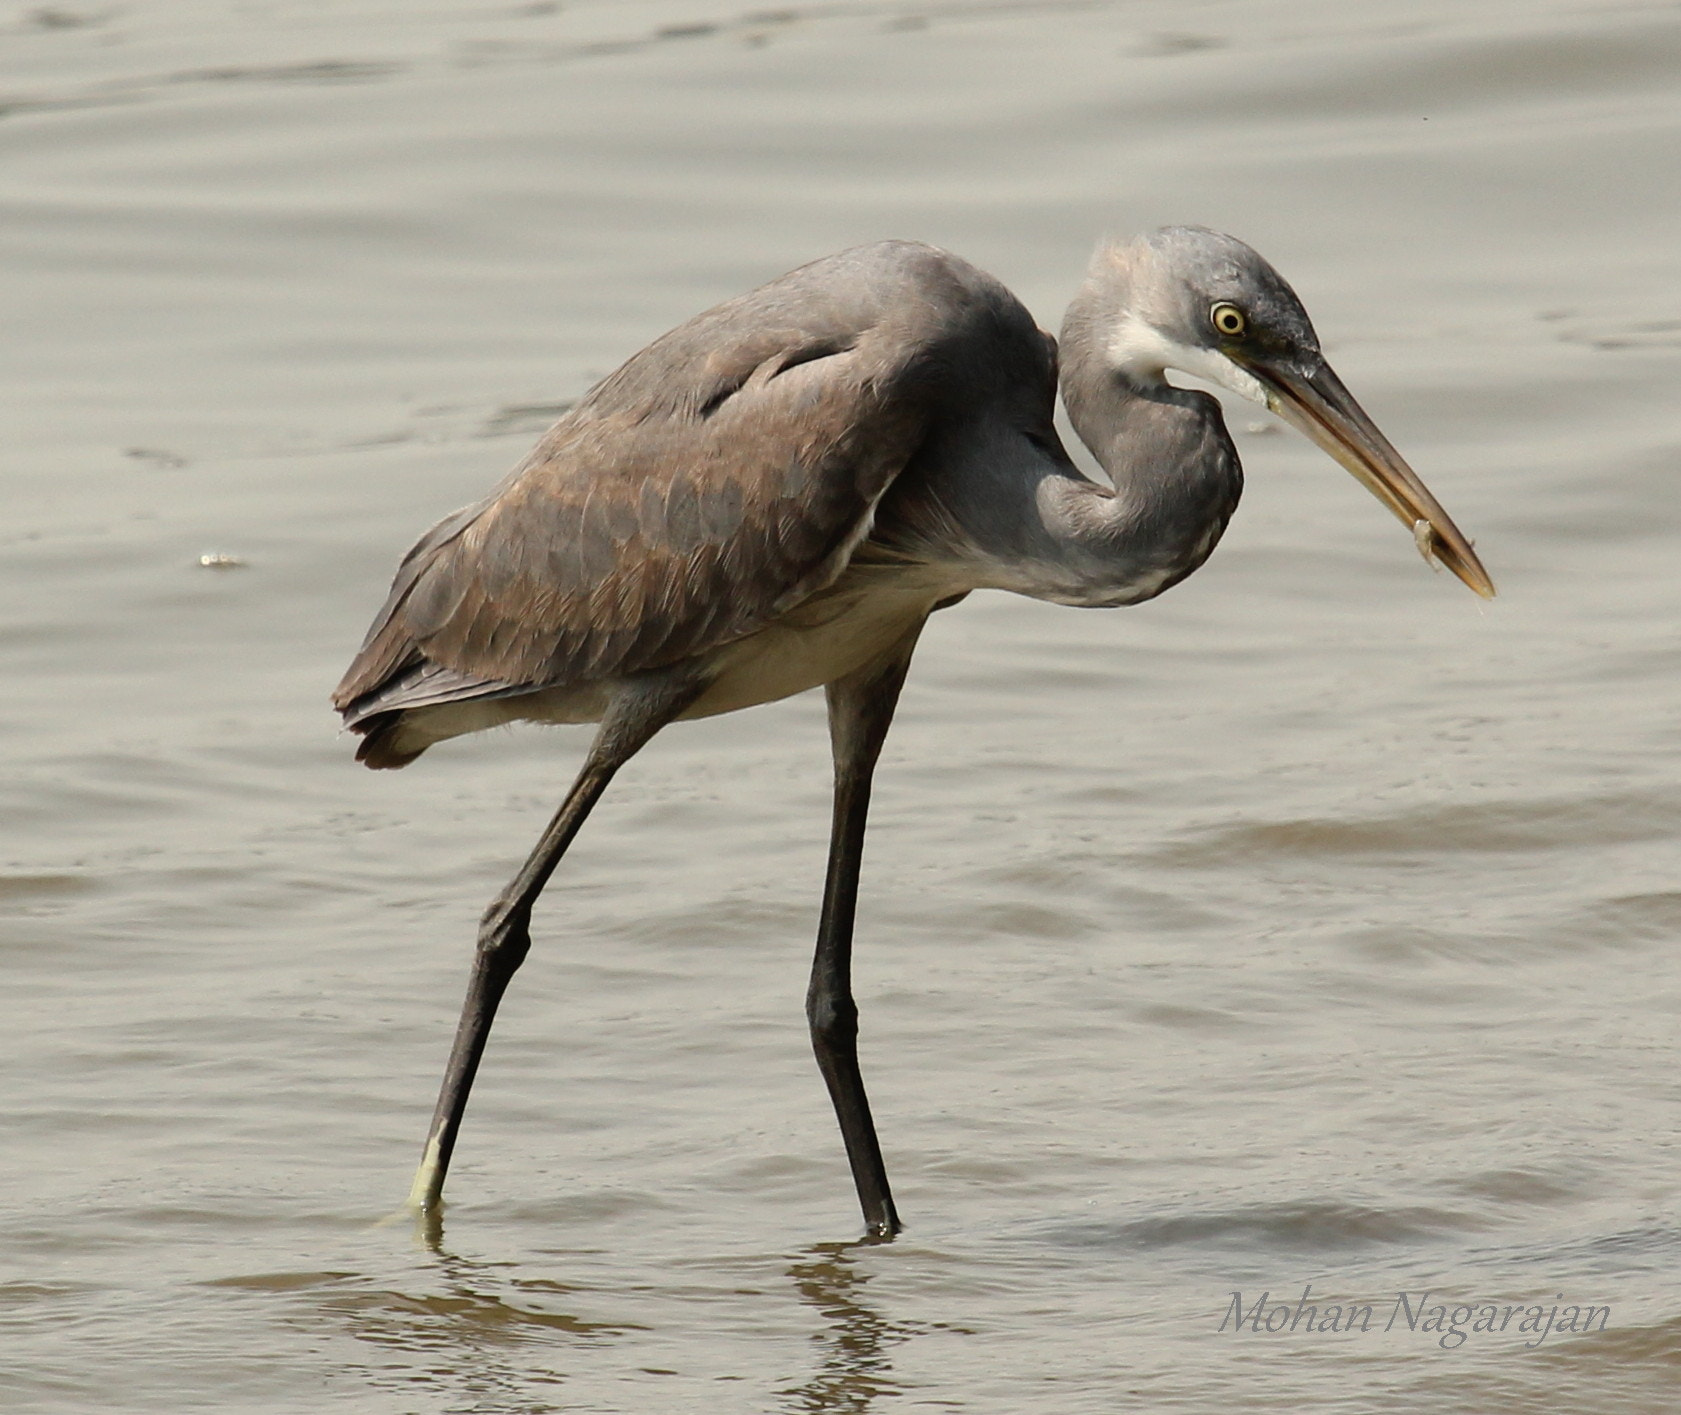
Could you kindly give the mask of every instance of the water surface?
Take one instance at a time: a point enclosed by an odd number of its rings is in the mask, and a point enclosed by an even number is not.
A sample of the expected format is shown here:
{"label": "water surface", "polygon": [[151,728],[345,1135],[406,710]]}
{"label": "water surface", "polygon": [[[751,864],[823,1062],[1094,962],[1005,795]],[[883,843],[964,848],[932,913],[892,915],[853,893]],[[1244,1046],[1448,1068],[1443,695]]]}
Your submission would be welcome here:
{"label": "water surface", "polygon": [[[799,3],[753,14],[712,3],[153,4],[0,10],[0,379],[7,516],[0,530],[0,888],[6,1136],[0,1191],[0,1383],[7,1411],[1187,1411],[1668,1411],[1681,1375],[1675,1059],[1681,917],[1676,711],[1681,335],[1681,10],[1653,2]],[[1334,465],[1248,408],[1231,413],[1251,484],[1227,542],[1199,575],[1148,607],[1098,615],[983,594],[930,625],[880,775],[858,944],[865,1067],[907,1231],[894,1245],[856,1248],[857,1211],[800,1012],[827,827],[826,735],[815,696],[667,732],[618,781],[557,878],[496,1035],[461,1144],[441,1250],[381,1220],[405,1193],[456,1012],[477,913],[531,843],[579,759],[582,733],[528,729],[451,743],[401,774],[355,770],[324,702],[413,536],[496,481],[556,414],[643,342],[703,307],[826,251],[892,234],[940,242],[999,275],[1053,328],[1099,233],[1199,221],[1248,238],[1298,285],[1343,376],[1476,541],[1503,594],[1488,607],[1421,564],[1403,531]],[[1605,1332],[1440,1338],[1381,1321],[1426,1290],[1436,1303],[1609,1307]],[[1235,1292],[1294,1303],[1307,1285],[1326,1303],[1376,1305],[1371,1332],[1219,1332]]]}

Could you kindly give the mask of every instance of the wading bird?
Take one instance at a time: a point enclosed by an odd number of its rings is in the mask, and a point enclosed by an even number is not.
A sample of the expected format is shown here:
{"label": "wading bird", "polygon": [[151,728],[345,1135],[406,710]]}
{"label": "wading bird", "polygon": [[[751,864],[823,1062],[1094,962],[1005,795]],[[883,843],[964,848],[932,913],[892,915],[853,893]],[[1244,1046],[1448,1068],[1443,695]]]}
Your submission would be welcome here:
{"label": "wading bird", "polygon": [[387,600],[334,697],[369,768],[401,768],[439,741],[510,721],[600,724],[576,780],[533,852],[483,916],[467,997],[409,1203],[433,1216],[497,1004],[528,951],[531,909],[568,845],[617,770],[667,723],[744,708],[824,686],[836,769],[832,837],[807,1008],[813,1046],[838,1117],[868,1232],[887,1237],[900,1229],[858,1066],[849,960],[871,776],[918,636],[929,614],[985,587],[1073,606],[1123,606],[1151,599],[1196,570],[1212,552],[1239,500],[1242,468],[1214,396],[1168,383],[1169,368],[1202,378],[1272,409],[1350,470],[1413,532],[1420,549],[1484,597],[1494,588],[1466,539],[1329,368],[1300,300],[1269,264],[1239,240],[1201,228],[1173,227],[1099,250],[1061,328],[1060,389],[1072,424],[1110,479],[1104,486],[1075,469],[1052,426],[1060,348],[1003,285],[956,256],[920,243],[885,241],[821,259],[695,317],[634,355],[560,420],[494,495],[441,521],[403,559]]}

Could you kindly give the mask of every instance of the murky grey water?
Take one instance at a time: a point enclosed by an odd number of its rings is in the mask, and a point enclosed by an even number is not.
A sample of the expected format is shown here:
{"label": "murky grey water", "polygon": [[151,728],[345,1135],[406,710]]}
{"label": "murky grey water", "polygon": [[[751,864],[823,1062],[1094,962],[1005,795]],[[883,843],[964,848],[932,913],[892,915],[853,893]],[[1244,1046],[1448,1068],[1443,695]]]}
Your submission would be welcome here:
{"label": "murky grey water", "polygon": [[[0,1404],[8,1411],[1444,1411],[1669,1411],[1681,1382],[1675,1030],[1681,995],[1681,750],[1676,715],[1681,337],[1681,8],[1588,0],[810,4],[750,16],[721,3],[135,4],[4,5],[0,23],[5,523],[0,535],[5,1152],[0,1201]],[[1235,413],[1251,490],[1214,562],[1156,604],[1099,615],[985,595],[934,621],[882,771],[859,940],[865,1064],[908,1232],[890,1247],[854,1248],[855,1203],[800,1014],[828,811],[822,704],[811,698],[668,732],[627,771],[566,862],[502,1020],[465,1131],[441,1253],[378,1221],[404,1195],[456,1011],[477,912],[528,846],[575,765],[582,733],[527,730],[452,743],[402,774],[356,770],[324,702],[413,535],[496,480],[564,403],[662,328],[811,256],[885,234],[933,239],[999,274],[1053,327],[1099,232],[1201,221],[1247,237],[1296,281],[1348,381],[1477,542],[1503,593],[1490,607],[1424,567],[1393,520],[1311,447]],[[1370,1331],[1219,1331],[1233,1299],[1295,1300],[1376,1307]],[[1610,1308],[1603,1333],[1469,1331],[1491,1304]],[[1475,1308],[1463,1345],[1391,1318],[1422,1293]]]}

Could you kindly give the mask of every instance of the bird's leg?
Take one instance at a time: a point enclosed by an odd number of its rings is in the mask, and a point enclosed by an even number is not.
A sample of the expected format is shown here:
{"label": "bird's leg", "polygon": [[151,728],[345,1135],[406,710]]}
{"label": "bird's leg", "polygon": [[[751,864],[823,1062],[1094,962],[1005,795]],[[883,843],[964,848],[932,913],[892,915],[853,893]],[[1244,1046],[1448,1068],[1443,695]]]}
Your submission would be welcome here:
{"label": "bird's leg", "polygon": [[889,1238],[900,1229],[857,1060],[857,1009],[851,989],[851,952],[859,873],[873,771],[890,724],[920,628],[920,623],[885,656],[827,687],[835,775],[834,811],[827,877],[806,1009],[816,1058],[834,1103],[869,1235]]}
{"label": "bird's leg", "polygon": [[468,990],[425,1148],[409,1197],[409,1208],[434,1217],[469,1094],[501,997],[530,948],[529,925],[531,909],[575,835],[619,768],[664,726],[693,702],[705,685],[694,680],[663,678],[636,683],[615,694],[574,784],[524,865],[483,914]]}

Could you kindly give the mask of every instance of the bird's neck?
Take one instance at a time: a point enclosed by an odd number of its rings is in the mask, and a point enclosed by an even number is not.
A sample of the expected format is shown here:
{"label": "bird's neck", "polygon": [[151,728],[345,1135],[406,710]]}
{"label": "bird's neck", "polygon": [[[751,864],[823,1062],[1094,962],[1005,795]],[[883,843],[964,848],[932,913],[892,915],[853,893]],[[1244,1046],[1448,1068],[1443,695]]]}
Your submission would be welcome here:
{"label": "bird's neck", "polygon": [[1093,347],[1088,329],[1076,324],[1063,332],[1061,391],[1072,425],[1107,474],[1113,490],[1075,481],[1049,488],[1053,505],[1043,508],[1072,549],[1077,547],[1086,563],[1085,591],[1076,602],[1094,605],[1136,603],[1160,593],[1201,566],[1218,541],[1238,502],[1242,484],[1241,467],[1215,399],[1208,394],[1171,386],[1156,371],[1120,368],[1104,350]]}
{"label": "bird's neck", "polygon": [[1152,598],[1199,568],[1217,543],[1237,503],[1242,483],[1240,464],[1213,396],[1169,385],[1152,362],[1148,340],[1136,341],[1130,352],[1100,342],[1120,324],[1115,310],[1097,306],[1114,293],[1112,285],[1089,288],[1070,308],[1059,350],[1061,392],[1074,428],[1105,470],[1109,485],[1090,480],[1072,466],[1049,424],[1049,408],[1012,409],[987,417],[962,417],[924,449],[917,476],[901,478],[878,511],[871,541],[891,564],[917,563],[936,573],[940,594],[992,587],[1071,606],[1100,607],[1137,603]]}

